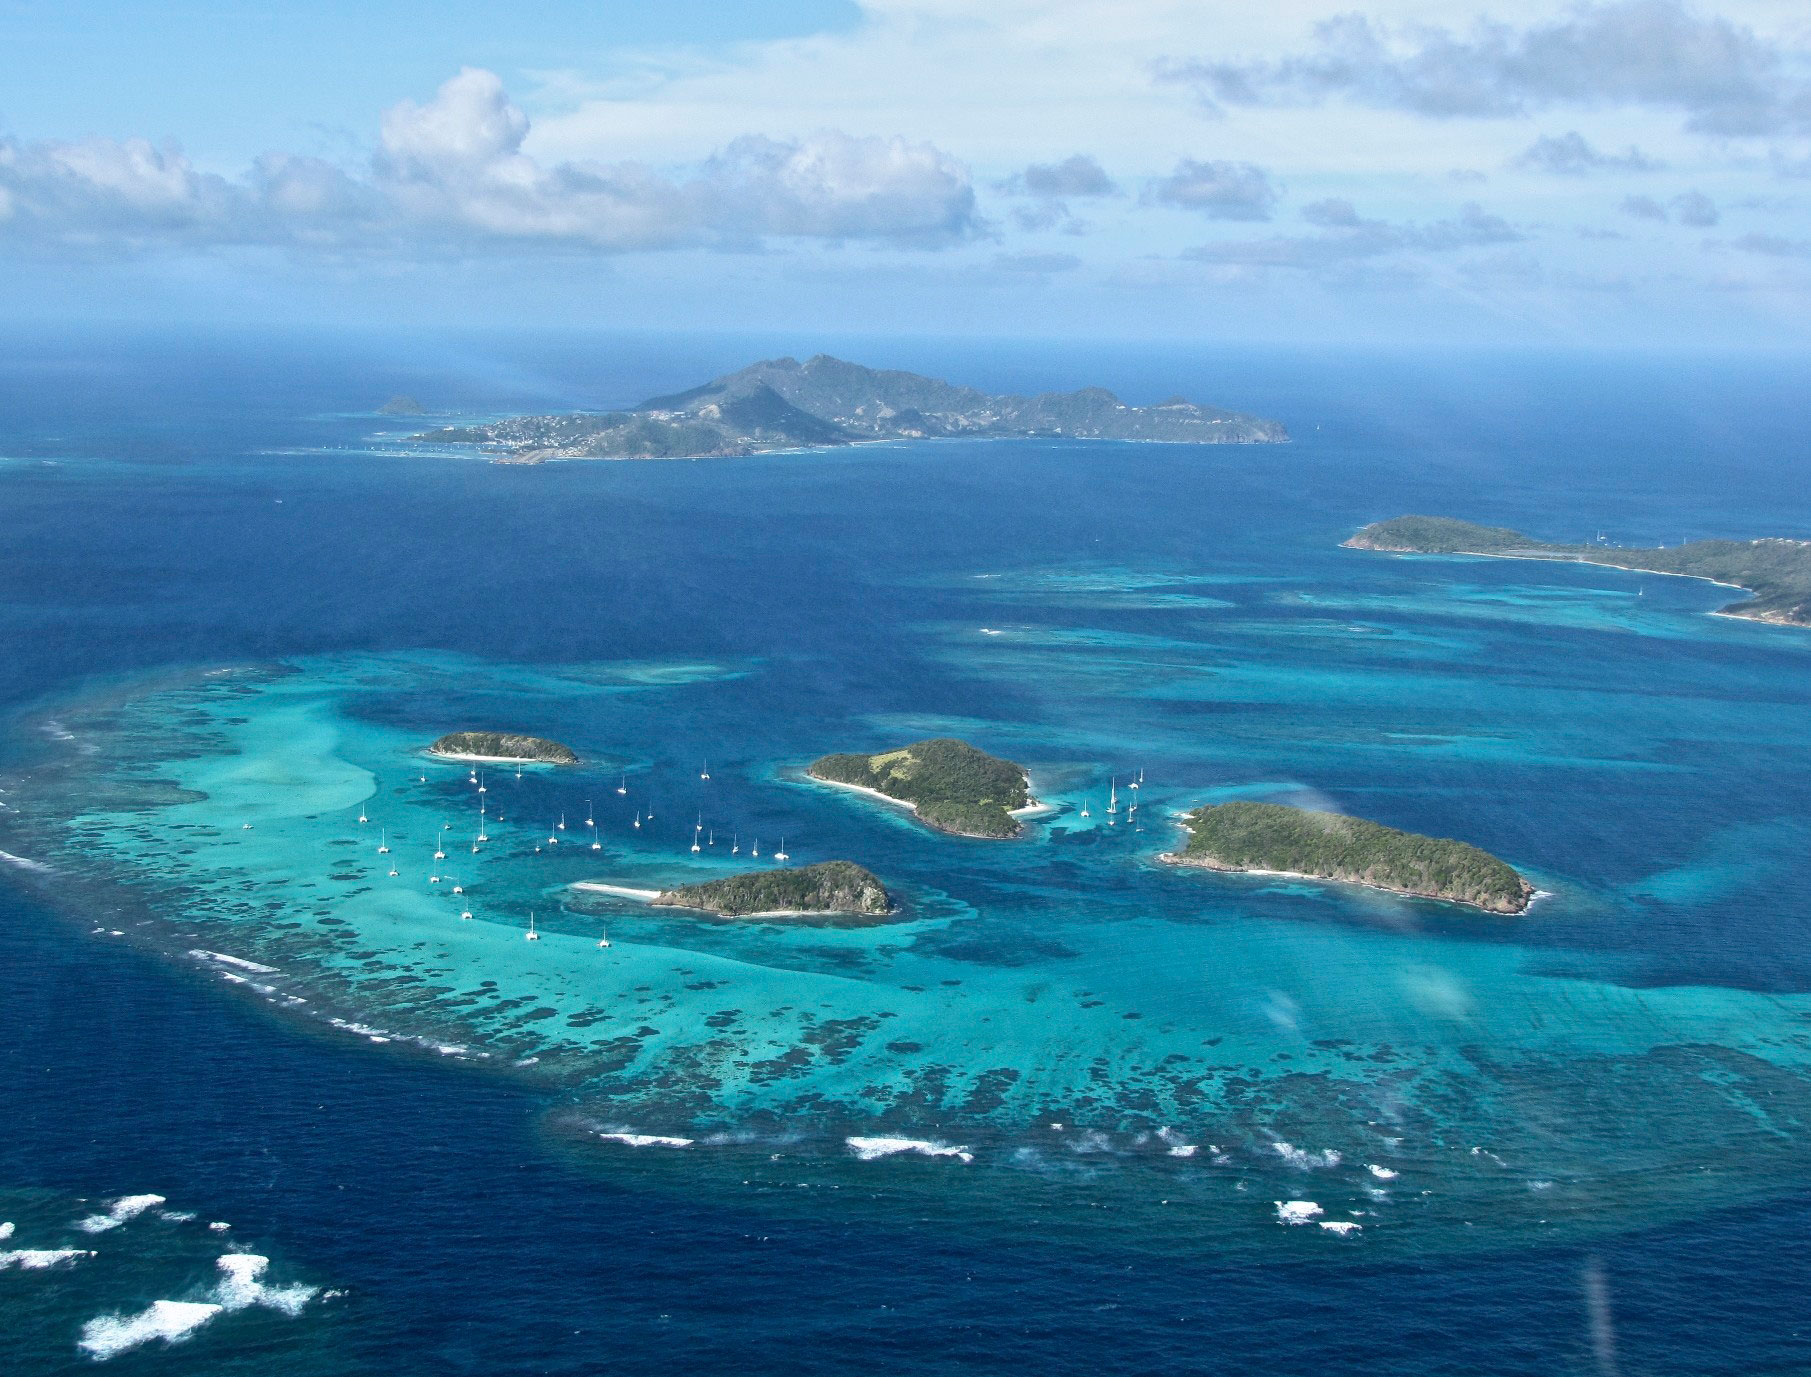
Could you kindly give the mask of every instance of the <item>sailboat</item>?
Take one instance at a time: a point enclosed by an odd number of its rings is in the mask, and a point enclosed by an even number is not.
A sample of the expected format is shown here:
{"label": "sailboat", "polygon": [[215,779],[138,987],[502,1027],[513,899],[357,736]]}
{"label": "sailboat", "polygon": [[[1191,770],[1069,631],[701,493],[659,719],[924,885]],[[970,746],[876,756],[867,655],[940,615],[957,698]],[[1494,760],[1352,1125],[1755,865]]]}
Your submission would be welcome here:
{"label": "sailboat", "polygon": [[701,781],[708,781],[711,777],[708,766],[707,759],[703,764],[700,775]]}
{"label": "sailboat", "polygon": [[1142,777],[1142,770],[1138,775],[1131,779],[1129,783],[1129,789],[1135,791],[1141,787]]}
{"label": "sailboat", "polygon": [[739,854],[739,833],[733,833],[732,846],[732,855]]}
{"label": "sailboat", "polygon": [[382,829],[380,836],[380,846],[378,849],[378,854],[388,854],[390,849],[387,845],[387,829]]}
{"label": "sailboat", "polygon": [[559,830],[566,830],[567,825],[564,813],[561,813],[557,826]]}
{"label": "sailboat", "polygon": [[1089,808],[1086,800],[1084,800],[1080,813],[1080,817],[1085,819],[1091,816]]}
{"label": "sailboat", "polygon": [[536,929],[534,913],[531,910],[531,917],[529,927],[524,940],[531,941],[539,941],[539,935]]}
{"label": "sailboat", "polygon": [[701,852],[700,838],[702,831],[701,815],[699,822],[695,828],[693,841],[690,848],[691,853],[696,854]]}
{"label": "sailboat", "polygon": [[463,894],[463,886],[456,883],[452,887],[452,893],[456,895]]}
{"label": "sailboat", "polygon": [[624,773],[615,792],[620,796],[627,794],[626,781],[626,773]]}
{"label": "sailboat", "polygon": [[707,834],[707,847],[714,847],[714,829]]}
{"label": "sailboat", "polygon": [[1109,804],[1106,810],[1108,815],[1113,815],[1118,812],[1116,788],[1116,777],[1110,784],[1110,791]]}
{"label": "sailboat", "polygon": [[601,841],[594,832],[590,849],[594,851],[601,851]]}
{"label": "sailboat", "polygon": [[482,776],[479,776],[477,793],[482,794],[487,793],[487,787]]}
{"label": "sailboat", "polygon": [[638,810],[633,823],[634,828],[639,829],[642,827],[642,815]]}
{"label": "sailboat", "polygon": [[472,912],[468,908],[460,914],[461,919],[467,921],[472,920],[473,916]]}
{"label": "sailboat", "polygon": [[558,846],[558,837],[550,830],[550,834],[547,840],[547,844],[550,846]]}
{"label": "sailboat", "polygon": [[591,800],[587,799],[587,816],[585,822],[586,827],[595,827],[594,808]]}
{"label": "sailboat", "polygon": [[780,847],[772,854],[772,859],[783,863],[791,858],[784,848],[784,838],[782,837],[780,843]]}
{"label": "sailboat", "polygon": [[359,816],[357,820],[360,824],[364,824],[368,822],[365,805],[361,804],[361,808]]}
{"label": "sailboat", "polygon": [[469,772],[468,782],[475,784],[479,783],[475,766]]}
{"label": "sailboat", "polygon": [[759,857],[758,840],[756,838],[751,847],[751,855],[755,857]]}
{"label": "sailboat", "polygon": [[442,840],[437,839],[437,848],[434,854],[434,860],[438,861],[447,859],[443,848],[444,844]]}
{"label": "sailboat", "polygon": [[654,813],[650,802],[650,805],[647,811],[646,816],[647,820],[651,822],[654,818]]}
{"label": "sailboat", "polygon": [[607,930],[600,925],[600,937],[597,945],[601,949],[609,948],[611,945],[607,937]]}

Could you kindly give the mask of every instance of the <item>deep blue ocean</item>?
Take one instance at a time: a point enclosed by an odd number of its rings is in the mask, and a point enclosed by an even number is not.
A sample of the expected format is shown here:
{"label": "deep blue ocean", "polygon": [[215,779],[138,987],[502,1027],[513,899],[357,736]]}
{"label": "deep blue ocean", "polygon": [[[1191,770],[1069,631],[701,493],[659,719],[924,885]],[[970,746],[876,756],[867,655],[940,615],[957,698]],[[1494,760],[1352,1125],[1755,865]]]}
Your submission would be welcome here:
{"label": "deep blue ocean", "polygon": [[[0,1352],[13,1372],[656,1373],[1749,1373],[1811,1370],[1811,881],[1811,633],[1706,616],[1738,595],[1706,584],[1595,568],[1383,557],[1339,548],[1365,522],[1421,511],[1618,544],[1811,533],[1811,360],[1777,356],[1285,351],[748,337],[281,335],[247,332],[14,336],[0,358],[0,1223]],[[407,438],[448,419],[633,403],[770,355],[822,350],[1006,392],[1107,385],[1134,403],[1182,394],[1286,421],[1283,448],[944,441],[699,463],[494,466]],[[1548,893],[1520,920],[1313,886],[1154,866],[1175,808],[1237,796],[1317,801],[1503,854]],[[958,842],[797,778],[814,754],[958,734],[1024,762],[1055,813],[1021,843]],[[733,928],[571,897],[574,879],[647,886],[731,869],[724,836],[869,864],[902,894],[901,921],[868,929]],[[463,769],[422,764],[416,747],[443,729],[504,719],[576,744],[579,773],[489,779],[498,844],[463,850],[476,799]],[[1101,828],[1101,800],[1142,770],[1145,823]],[[447,849],[477,920],[424,880],[430,846]],[[375,825],[395,830],[394,884],[369,847]],[[399,392],[421,400],[421,421],[377,414]],[[719,853],[689,856],[696,819]]]}

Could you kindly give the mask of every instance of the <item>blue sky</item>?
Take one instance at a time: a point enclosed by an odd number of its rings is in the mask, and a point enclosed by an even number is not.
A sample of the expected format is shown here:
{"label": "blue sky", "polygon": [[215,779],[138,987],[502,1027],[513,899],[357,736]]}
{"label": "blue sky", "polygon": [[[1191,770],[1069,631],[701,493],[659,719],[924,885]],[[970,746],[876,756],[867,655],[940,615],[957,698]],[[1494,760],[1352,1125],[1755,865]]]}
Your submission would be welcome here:
{"label": "blue sky", "polygon": [[334,0],[259,14],[216,0],[148,4],[0,0],[0,315],[10,318],[763,329],[1233,340],[1800,346],[1811,300],[1811,12],[1798,0],[1447,3],[1284,0],[1263,7],[1209,0],[796,0],[792,3],[391,4]]}

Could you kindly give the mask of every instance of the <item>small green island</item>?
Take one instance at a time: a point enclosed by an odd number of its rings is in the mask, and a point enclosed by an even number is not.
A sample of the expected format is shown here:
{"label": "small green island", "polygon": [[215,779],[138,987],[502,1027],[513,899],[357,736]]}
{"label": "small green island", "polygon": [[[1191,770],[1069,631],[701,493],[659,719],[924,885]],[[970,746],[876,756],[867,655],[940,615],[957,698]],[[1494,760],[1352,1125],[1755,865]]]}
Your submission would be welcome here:
{"label": "small green island", "polygon": [[1360,884],[1396,893],[1468,905],[1494,913],[1515,914],[1525,910],[1536,891],[1508,864],[1471,844],[1405,832],[1362,819],[1270,803],[1237,801],[1198,808],[1181,817],[1189,839],[1181,849],[1158,857],[1166,863],[1221,871],[1268,873]]}
{"label": "small green island", "polygon": [[536,763],[571,765],[578,763],[579,757],[568,747],[555,741],[523,734],[488,731],[461,731],[445,734],[428,747],[428,755],[457,760],[519,764]]}
{"label": "small green island", "polygon": [[847,861],[829,861],[801,867],[754,871],[661,892],[648,902],[656,906],[691,909],[728,917],[823,915],[886,916],[894,910],[891,897],[881,881],[865,868]]}
{"label": "small green island", "polygon": [[1747,590],[1754,596],[1720,609],[1720,614],[1782,625],[1811,626],[1811,541],[1781,538],[1693,541],[1669,548],[1638,548],[1541,542],[1508,528],[1481,525],[1444,517],[1404,516],[1366,526],[1343,543],[1348,548],[1398,553],[1447,554],[1582,562],[1630,570],[1699,578]]}
{"label": "small green island", "polygon": [[878,754],[831,754],[810,764],[806,774],[816,781],[859,789],[908,806],[927,826],[942,831],[975,838],[1008,839],[1019,837],[1024,829],[1014,813],[1037,806],[1030,796],[1028,775],[1021,765],[988,754],[958,739],[937,737]]}

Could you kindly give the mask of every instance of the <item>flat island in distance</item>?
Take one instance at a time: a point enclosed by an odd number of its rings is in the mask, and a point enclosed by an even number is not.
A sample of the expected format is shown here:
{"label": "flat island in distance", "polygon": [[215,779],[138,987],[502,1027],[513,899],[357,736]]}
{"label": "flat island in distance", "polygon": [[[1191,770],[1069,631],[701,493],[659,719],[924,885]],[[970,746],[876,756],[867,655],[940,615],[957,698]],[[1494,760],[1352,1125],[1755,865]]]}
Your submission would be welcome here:
{"label": "flat island in distance", "polygon": [[1150,406],[1130,406],[1102,387],[1032,396],[996,395],[904,371],[878,370],[819,354],[803,363],[789,357],[763,361],[686,391],[650,399],[626,410],[521,416],[476,426],[444,428],[415,437],[436,443],[480,446],[504,463],[531,464],[560,459],[666,459],[743,456],[761,452],[933,437],[1063,437],[1173,443],[1280,443],[1290,438],[1280,422],[1174,399]]}
{"label": "flat island in distance", "polygon": [[578,755],[560,742],[523,734],[488,731],[461,731],[443,735],[427,748],[430,755],[454,760],[511,764],[538,763],[569,765],[578,763]]}
{"label": "flat island in distance", "polygon": [[750,917],[842,914],[877,918],[893,912],[892,898],[880,880],[864,868],[848,861],[829,861],[801,867],[754,871],[663,891],[648,901],[655,906],[691,909],[728,917]]}
{"label": "flat island in distance", "polygon": [[1180,819],[1190,838],[1181,849],[1158,858],[1168,863],[1221,871],[1272,874],[1355,883],[1400,894],[1464,904],[1495,913],[1516,914],[1525,910],[1536,891],[1512,867],[1481,849],[1459,841],[1421,836],[1345,815],[1269,803],[1239,801],[1200,807]]}
{"label": "flat island in distance", "polygon": [[1582,562],[1639,571],[1699,578],[1751,591],[1753,598],[1721,608],[1718,614],[1784,625],[1811,626],[1811,541],[1780,538],[1692,541],[1670,548],[1627,548],[1599,545],[1540,542],[1513,530],[1440,517],[1405,516],[1366,526],[1342,544],[1350,548],[1398,553],[1453,554]]}
{"label": "flat island in distance", "polygon": [[963,836],[1005,840],[1020,836],[1024,828],[1014,813],[1037,806],[1030,796],[1028,775],[1021,765],[988,754],[957,738],[934,738],[878,754],[831,754],[812,762],[806,773],[816,781],[854,788],[908,806],[922,822],[935,829]]}

